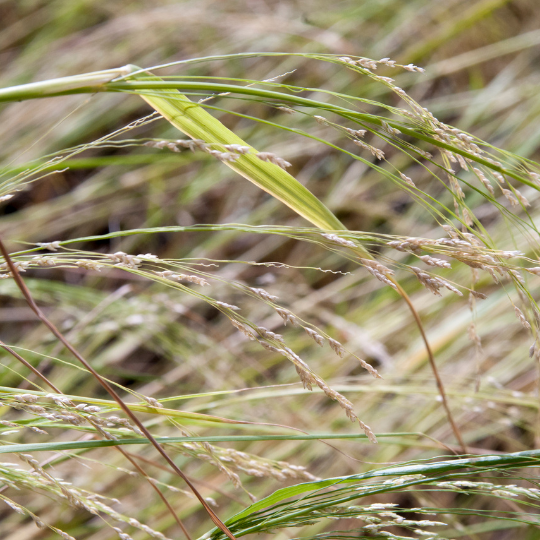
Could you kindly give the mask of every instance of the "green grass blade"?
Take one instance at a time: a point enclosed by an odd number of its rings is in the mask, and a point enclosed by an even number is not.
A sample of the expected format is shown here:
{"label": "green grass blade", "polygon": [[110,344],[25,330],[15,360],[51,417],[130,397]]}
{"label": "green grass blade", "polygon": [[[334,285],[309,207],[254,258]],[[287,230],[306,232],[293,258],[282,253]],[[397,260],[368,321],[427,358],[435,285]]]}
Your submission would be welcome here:
{"label": "green grass blade", "polygon": [[[185,437],[156,437],[157,442],[167,444],[197,442],[206,442],[210,443],[229,442],[287,441],[332,440],[369,440],[365,434],[340,434],[322,433],[307,435],[249,435],[227,436]],[[40,443],[15,444],[0,447],[0,454],[41,451],[57,451],[87,449],[115,446],[149,444],[149,440],[145,438],[111,440],[71,441]],[[416,433],[385,433],[376,435],[380,437],[418,436]]]}
{"label": "green grass blade", "polygon": [[378,469],[355,475],[333,478],[298,484],[277,490],[269,496],[255,503],[226,521],[226,525],[230,526],[252,514],[291,498],[307,493],[318,491],[324,488],[341,484],[354,483],[372,478],[389,477],[400,477],[412,475],[418,475],[431,476],[448,473],[454,471],[460,471],[470,468],[479,470],[488,468],[521,467],[537,465],[540,459],[540,450],[533,450],[502,455],[489,455],[464,459],[446,460],[433,463],[416,463]]}
{"label": "green grass blade", "polygon": [[[164,90],[155,90],[151,94],[140,92],[141,97],[178,129],[193,139],[199,139],[211,144],[223,145],[236,144],[249,147],[253,153],[240,156],[235,162],[226,162],[229,167],[288,206],[311,223],[320,228],[330,230],[345,230],[344,226],[324,204],[290,174],[275,164],[263,161],[256,156],[257,151],[210,114],[202,107],[176,91]],[[157,77],[151,80],[160,81]],[[145,81],[149,78],[145,75]]]}

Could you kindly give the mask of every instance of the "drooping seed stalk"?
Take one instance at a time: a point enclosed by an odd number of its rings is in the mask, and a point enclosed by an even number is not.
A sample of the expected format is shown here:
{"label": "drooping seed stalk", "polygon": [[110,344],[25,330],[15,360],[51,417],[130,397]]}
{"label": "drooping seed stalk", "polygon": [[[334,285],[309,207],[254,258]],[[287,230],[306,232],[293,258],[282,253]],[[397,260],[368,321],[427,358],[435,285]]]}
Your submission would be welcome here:
{"label": "drooping seed stalk", "polygon": [[[257,157],[258,152],[200,106],[179,92],[178,88],[232,92],[283,100],[299,105],[320,107],[320,103],[303,97],[265,90],[211,83],[185,82],[166,82],[149,74],[137,66],[129,65],[121,68],[14,87],[0,90],[0,101],[9,101],[59,95],[108,91],[135,92],[178,129],[193,139],[201,140],[219,150],[225,145],[235,144],[249,148],[250,152],[240,156],[234,161],[224,161],[226,165],[285,204],[320,229],[338,231],[347,229],[324,204],[290,174],[276,164],[264,161]],[[407,294],[394,279],[390,278],[399,294],[404,298],[419,328],[451,428],[464,453],[467,449],[452,415],[440,376],[420,318]],[[325,105],[327,109],[345,117],[361,119],[374,125],[383,125],[379,116],[366,114],[333,105]],[[462,154],[463,152],[416,130],[408,129],[400,125],[399,128],[403,133]],[[360,258],[373,259],[368,251],[359,244],[354,250]],[[485,162],[493,169],[499,170],[498,166]],[[120,77],[124,79],[118,83],[112,80]],[[500,170],[514,177],[511,171]]]}
{"label": "drooping seed stalk", "polygon": [[[148,93],[142,92],[141,96],[157,111],[181,131],[193,139],[199,139],[208,144],[216,143],[220,145],[236,144],[248,147],[255,152],[239,156],[234,162],[225,162],[225,164],[253,183],[283,202],[317,227],[328,230],[346,230],[345,226],[308,190],[291,175],[275,164],[263,162],[256,156],[256,151],[203,108],[178,92],[160,89]],[[404,298],[420,330],[421,335],[449,423],[463,453],[467,453],[467,448],[451,412],[445,390],[420,318],[409,297],[395,279],[390,278],[399,294]],[[359,244],[354,250],[360,258],[374,258]],[[149,81],[148,76],[140,72],[140,68],[133,66],[133,70],[138,72],[139,77],[145,76],[145,82]],[[161,81],[158,77],[153,77],[149,80]]]}

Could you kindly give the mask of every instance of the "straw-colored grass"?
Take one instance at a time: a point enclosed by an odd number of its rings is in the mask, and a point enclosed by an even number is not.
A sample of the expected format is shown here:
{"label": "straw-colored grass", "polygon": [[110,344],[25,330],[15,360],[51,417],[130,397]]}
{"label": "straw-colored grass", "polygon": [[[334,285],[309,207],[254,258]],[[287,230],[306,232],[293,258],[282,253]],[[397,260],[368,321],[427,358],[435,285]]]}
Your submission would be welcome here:
{"label": "straw-colored grass", "polygon": [[538,386],[538,191],[536,87],[534,4],[527,2],[437,2],[399,3],[285,4],[280,11],[236,1],[219,6],[201,1],[134,7],[51,3],[35,15],[24,6],[4,9],[11,30],[0,35],[10,65],[0,76],[2,148],[0,237],[10,253],[0,271],[0,339],[4,345],[0,386],[2,440],[0,530],[4,538],[215,538],[273,533],[283,537],[534,538],[537,532]]}

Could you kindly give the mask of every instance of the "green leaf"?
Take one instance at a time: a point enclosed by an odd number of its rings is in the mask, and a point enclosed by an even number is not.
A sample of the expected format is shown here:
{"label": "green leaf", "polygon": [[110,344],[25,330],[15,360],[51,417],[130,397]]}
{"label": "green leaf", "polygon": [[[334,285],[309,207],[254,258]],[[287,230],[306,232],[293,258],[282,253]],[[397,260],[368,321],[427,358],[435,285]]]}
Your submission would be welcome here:
{"label": "green leaf", "polygon": [[[311,223],[322,229],[333,230],[345,230],[345,227],[323,203],[291,175],[275,164],[263,161],[256,156],[257,151],[225,126],[202,107],[177,91],[156,89],[151,92],[140,91],[141,97],[178,129],[193,139],[202,140],[209,144],[215,144],[218,150],[224,145],[236,144],[250,148],[251,152],[241,156],[235,162],[225,162],[229,167],[288,206]],[[146,83],[149,79],[145,73],[134,76],[143,78]],[[149,80],[161,81],[158,77],[153,77]],[[141,71],[138,67],[132,66],[133,70]]]}

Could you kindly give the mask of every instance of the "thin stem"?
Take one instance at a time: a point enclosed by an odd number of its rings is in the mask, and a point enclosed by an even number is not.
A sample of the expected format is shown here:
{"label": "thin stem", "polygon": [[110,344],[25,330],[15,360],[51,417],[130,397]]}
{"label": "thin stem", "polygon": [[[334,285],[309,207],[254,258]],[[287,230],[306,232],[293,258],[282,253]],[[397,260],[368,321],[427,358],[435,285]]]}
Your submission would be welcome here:
{"label": "thin stem", "polygon": [[[167,507],[177,523],[184,533],[188,540],[192,540],[191,536],[178,516],[160,489],[152,482],[150,477],[132,457],[131,455],[119,446],[114,446],[135,468],[148,482]],[[35,375],[41,379],[54,391],[60,395],[64,395],[48,378],[35,368],[20,355],[9,346],[0,341],[0,347],[2,347],[26,367],[32,371]],[[90,419],[87,420],[97,429],[99,427]],[[75,406],[72,402],[71,405]]]}
{"label": "thin stem", "polygon": [[410,298],[397,281],[393,280],[394,283],[398,289],[398,291],[409,307],[420,331],[426,350],[431,368],[434,375],[439,393],[441,397],[442,403],[453,432],[461,448],[462,453],[467,454],[468,452],[467,447],[464,442],[460,432],[453,418],[448,402],[443,383],[437,368],[434,356],[425,332],[421,319]]}
{"label": "thin stem", "polygon": [[144,425],[128,407],[112,387],[82,356],[65,338],[52,322],[48,320],[35,302],[30,292],[12,261],[1,239],[0,240],[0,250],[9,268],[18,287],[22,293],[31,309],[42,322],[64,345],[72,354],[98,381],[101,385],[118,404],[123,411],[141,431],[162,456],[177,475],[181,477],[201,503],[216,526],[232,540],[236,540],[234,536],[225,525],[213,511],[196,488],[174,462]]}
{"label": "thin stem", "polygon": [[[144,95],[144,91],[166,90],[203,91],[207,92],[249,95],[265,99],[271,99],[306,107],[328,110],[348,119],[359,120],[377,126],[382,126],[383,119],[375,115],[363,113],[328,103],[323,103],[299,96],[264,89],[217,83],[209,83],[194,81],[178,81],[142,80],[114,82],[113,79],[135,72],[139,75],[147,72],[136,66],[125,66],[121,68],[44,81],[0,89],[0,102],[18,101],[75,94],[106,92],[130,92],[139,94],[144,98],[150,98],[152,94]],[[474,161],[502,174],[507,175],[534,188],[538,188],[532,181],[511,170],[502,167],[486,159],[455,146],[445,143],[417,129],[412,129],[392,120],[383,120],[390,126],[398,129],[404,134],[429,143]]]}

